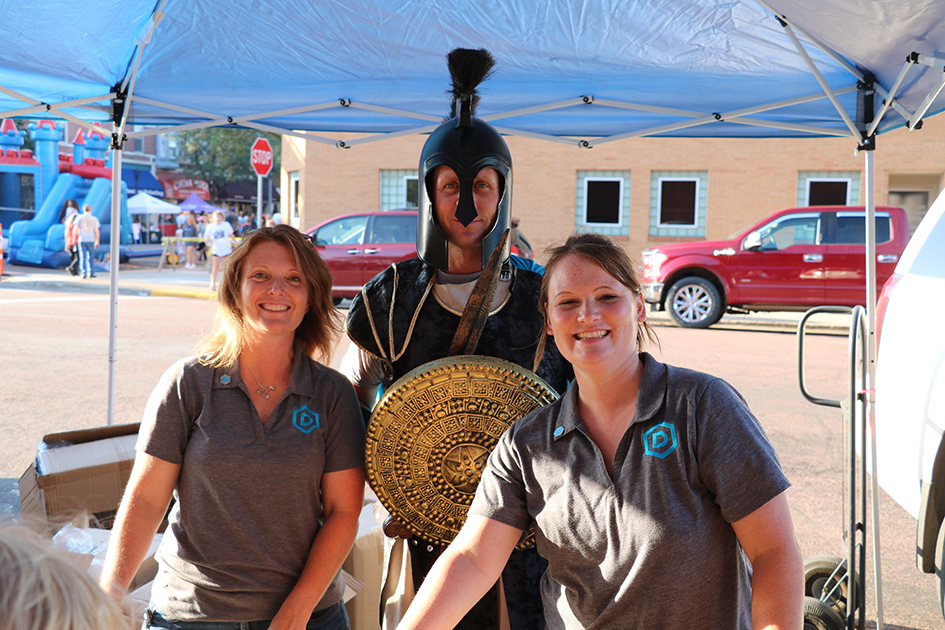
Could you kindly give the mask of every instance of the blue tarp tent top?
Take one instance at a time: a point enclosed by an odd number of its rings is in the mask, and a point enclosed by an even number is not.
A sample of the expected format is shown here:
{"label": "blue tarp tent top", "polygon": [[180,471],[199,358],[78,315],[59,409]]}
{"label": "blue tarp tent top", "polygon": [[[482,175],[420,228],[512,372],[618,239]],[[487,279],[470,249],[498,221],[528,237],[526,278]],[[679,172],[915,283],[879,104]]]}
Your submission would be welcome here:
{"label": "blue tarp tent top", "polygon": [[150,171],[137,169],[123,168],[121,176],[127,187],[127,191],[129,195],[133,195],[142,192],[146,193],[152,197],[161,198],[165,198],[165,191],[163,186]]}
{"label": "blue tarp tent top", "polygon": [[[116,126],[114,147],[123,147],[123,140],[190,128],[232,125],[298,136],[343,147],[431,130],[448,114],[445,54],[455,47],[488,48],[498,61],[495,74],[483,87],[479,115],[504,132],[588,147],[631,137],[847,137],[853,146],[871,149],[877,134],[901,127],[919,128],[922,118],[945,110],[945,3],[941,0],[581,0],[550,2],[531,0],[363,0],[351,3],[295,0],[91,0],[82,4],[62,0],[0,1],[0,117],[61,117],[83,126],[112,121]],[[110,397],[113,393],[116,330],[113,308],[110,345]],[[868,306],[875,304],[871,259],[867,274]],[[872,210],[870,151],[866,152],[868,207]],[[117,267],[111,268],[111,293],[117,297]]]}
{"label": "blue tarp tent top", "polygon": [[[900,127],[945,109],[936,88],[941,86],[945,43],[945,2],[930,0],[584,0],[550,3],[521,0],[366,0],[354,4],[272,0],[265,2],[200,0],[94,0],[89,4],[49,0],[26,3],[2,1],[4,46],[0,52],[0,116],[62,116],[85,122],[111,120],[116,93],[128,123],[179,126],[238,125],[282,132],[293,130],[332,144],[342,132],[392,134],[425,132],[447,113],[445,53],[456,46],[488,48],[498,60],[497,72],[484,86],[480,114],[505,132],[587,144],[641,135],[737,137],[856,136]],[[875,86],[874,115],[889,107],[876,129],[858,129],[858,103]],[[157,133],[126,127],[128,138]]]}

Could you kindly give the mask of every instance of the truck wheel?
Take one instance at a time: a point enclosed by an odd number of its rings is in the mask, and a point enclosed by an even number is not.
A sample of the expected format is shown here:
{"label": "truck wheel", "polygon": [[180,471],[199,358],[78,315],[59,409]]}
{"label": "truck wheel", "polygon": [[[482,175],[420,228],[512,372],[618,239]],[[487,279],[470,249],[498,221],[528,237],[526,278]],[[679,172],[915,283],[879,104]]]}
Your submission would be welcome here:
{"label": "truck wheel", "polygon": [[804,630],[843,630],[845,626],[844,620],[841,615],[828,605],[813,597],[805,597],[804,602],[803,624]]}
{"label": "truck wheel", "polygon": [[666,299],[666,307],[673,321],[681,327],[694,328],[706,328],[716,323],[723,316],[721,299],[717,289],[713,284],[704,278],[694,276],[681,279],[671,286]]}

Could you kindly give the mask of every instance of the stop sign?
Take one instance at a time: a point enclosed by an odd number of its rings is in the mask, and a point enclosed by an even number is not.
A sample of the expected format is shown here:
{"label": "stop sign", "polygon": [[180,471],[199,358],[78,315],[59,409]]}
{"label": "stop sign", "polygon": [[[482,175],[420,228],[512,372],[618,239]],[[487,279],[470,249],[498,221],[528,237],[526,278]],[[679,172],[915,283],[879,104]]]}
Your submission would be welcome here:
{"label": "stop sign", "polygon": [[256,139],[251,148],[251,165],[259,177],[267,177],[273,168],[273,150],[268,140],[261,137]]}

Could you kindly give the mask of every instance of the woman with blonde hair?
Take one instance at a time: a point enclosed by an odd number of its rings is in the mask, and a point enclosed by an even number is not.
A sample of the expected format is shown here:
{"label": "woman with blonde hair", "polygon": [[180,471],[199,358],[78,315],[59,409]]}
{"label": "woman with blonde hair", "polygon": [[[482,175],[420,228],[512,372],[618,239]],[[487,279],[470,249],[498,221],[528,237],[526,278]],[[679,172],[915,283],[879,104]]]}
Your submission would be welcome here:
{"label": "woman with blonde hair", "polygon": [[13,525],[0,527],[0,630],[119,630],[132,627],[116,603],[102,591],[88,573],[75,564],[65,551],[54,548],[27,529]]}
{"label": "woman with blonde hair", "polygon": [[197,345],[197,355],[177,362],[165,373],[148,402],[140,428],[136,460],[114,528],[101,579],[103,588],[122,595],[135,573],[173,497],[168,527],[156,556],[159,565],[146,622],[147,627],[184,629],[257,627],[332,630],[348,628],[340,568],[356,537],[363,495],[363,428],[357,398],[348,379],[314,359],[327,361],[341,328],[340,315],[332,303],[330,270],[306,238],[293,227],[284,225],[253,231],[236,249],[224,269],[214,330]]}

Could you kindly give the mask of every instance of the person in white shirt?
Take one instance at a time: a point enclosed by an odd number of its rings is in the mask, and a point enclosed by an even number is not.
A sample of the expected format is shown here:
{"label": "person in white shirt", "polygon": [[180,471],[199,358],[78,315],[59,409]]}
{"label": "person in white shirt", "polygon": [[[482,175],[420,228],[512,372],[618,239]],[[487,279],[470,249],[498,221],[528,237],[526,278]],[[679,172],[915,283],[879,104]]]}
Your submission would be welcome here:
{"label": "person in white shirt", "polygon": [[212,222],[207,225],[204,234],[204,240],[211,251],[212,259],[212,265],[210,289],[215,291],[217,287],[217,279],[222,261],[232,252],[235,239],[232,226],[224,220],[223,212],[218,210],[212,213]]}
{"label": "person in white shirt", "polygon": [[92,206],[86,203],[83,207],[83,213],[76,221],[79,228],[79,236],[78,241],[80,270],[82,277],[86,279],[94,277],[92,262],[95,250],[99,247],[100,241],[100,223],[98,219],[92,215]]}

